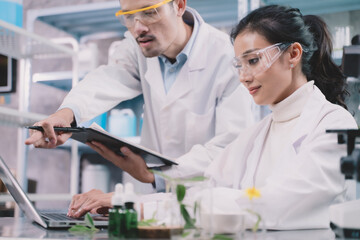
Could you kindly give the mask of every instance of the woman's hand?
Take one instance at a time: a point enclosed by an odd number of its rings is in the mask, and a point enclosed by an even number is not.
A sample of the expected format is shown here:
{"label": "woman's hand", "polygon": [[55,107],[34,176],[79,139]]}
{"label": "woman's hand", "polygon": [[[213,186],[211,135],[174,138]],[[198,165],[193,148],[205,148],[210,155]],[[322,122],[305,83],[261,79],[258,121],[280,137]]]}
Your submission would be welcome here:
{"label": "woman's hand", "polygon": [[103,214],[107,213],[108,209],[111,208],[111,200],[113,193],[104,193],[100,190],[94,189],[88,192],[81,194],[74,195],[70,204],[69,209],[67,215],[71,217],[78,218],[84,215],[88,212],[95,214],[97,213],[99,214]]}

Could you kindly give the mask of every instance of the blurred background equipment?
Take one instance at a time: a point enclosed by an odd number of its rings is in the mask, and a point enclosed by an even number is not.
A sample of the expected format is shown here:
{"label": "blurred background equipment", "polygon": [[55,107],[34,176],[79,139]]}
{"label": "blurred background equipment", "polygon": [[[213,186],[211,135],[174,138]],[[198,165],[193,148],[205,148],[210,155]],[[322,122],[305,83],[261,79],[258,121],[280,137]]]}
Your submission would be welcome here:
{"label": "blurred background equipment", "polygon": [[81,192],[87,192],[93,189],[98,189],[104,192],[109,192],[110,180],[110,173],[108,167],[102,164],[88,164],[84,169],[82,173],[82,185]]}
{"label": "blurred background equipment", "polygon": [[360,34],[356,35],[352,38],[352,45],[350,46],[344,46],[343,49],[342,67],[345,75],[348,77],[360,78]]}
{"label": "blurred background equipment", "polygon": [[[356,198],[356,200],[333,205],[330,208],[330,213],[331,227],[338,237],[355,239],[354,238],[360,239],[360,197],[358,192]],[[354,179],[357,183],[357,191],[360,186],[360,148],[356,148],[356,140],[360,135],[360,129],[350,129],[346,130],[327,130],[327,133],[338,133],[338,144],[347,144],[347,156],[342,157],[340,160],[340,170],[342,174],[344,174],[346,179]]]}

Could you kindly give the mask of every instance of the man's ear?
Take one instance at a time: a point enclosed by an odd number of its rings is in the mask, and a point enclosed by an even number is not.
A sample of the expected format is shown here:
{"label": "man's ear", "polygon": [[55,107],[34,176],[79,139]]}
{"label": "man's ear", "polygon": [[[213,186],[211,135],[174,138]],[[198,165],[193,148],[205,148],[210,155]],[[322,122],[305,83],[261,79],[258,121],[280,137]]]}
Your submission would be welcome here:
{"label": "man's ear", "polygon": [[186,5],[187,1],[185,0],[174,0],[173,3],[174,8],[176,12],[177,16],[182,17],[182,16],[184,13],[186,9]]}
{"label": "man's ear", "polygon": [[293,67],[300,63],[301,61],[303,50],[301,44],[297,42],[295,42],[289,47],[290,59],[289,58],[290,63]]}

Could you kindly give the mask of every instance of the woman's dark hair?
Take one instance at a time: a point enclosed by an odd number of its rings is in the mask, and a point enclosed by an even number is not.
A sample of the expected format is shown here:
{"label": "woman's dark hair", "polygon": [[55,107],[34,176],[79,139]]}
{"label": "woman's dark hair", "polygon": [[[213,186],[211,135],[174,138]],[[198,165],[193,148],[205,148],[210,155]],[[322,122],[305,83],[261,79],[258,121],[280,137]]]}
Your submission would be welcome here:
{"label": "woman's dark hair", "polygon": [[316,85],[323,93],[328,101],[342,106],[347,109],[346,105],[344,101],[345,97],[348,93],[345,88],[346,86],[346,79],[340,68],[334,62],[331,57],[332,49],[332,44],[331,37],[326,24],[321,18],[313,15],[302,16],[299,9],[284,6],[274,5],[270,5],[256,9],[243,18],[235,28],[231,31],[231,38],[233,42],[237,36],[244,31],[256,32],[262,35],[272,44],[279,43],[290,43],[297,42],[301,44],[304,50],[302,57],[302,71],[308,80],[314,80]]}

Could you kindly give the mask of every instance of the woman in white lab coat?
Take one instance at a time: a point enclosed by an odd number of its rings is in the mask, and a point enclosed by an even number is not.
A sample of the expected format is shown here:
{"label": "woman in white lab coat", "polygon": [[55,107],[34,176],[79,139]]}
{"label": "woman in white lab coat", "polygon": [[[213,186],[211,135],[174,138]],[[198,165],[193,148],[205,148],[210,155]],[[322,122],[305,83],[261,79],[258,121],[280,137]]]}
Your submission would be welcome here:
{"label": "woman in white lab coat", "polygon": [[243,131],[235,141],[227,147],[221,157],[211,164],[206,173],[216,185],[214,202],[215,212],[227,212],[232,213],[243,208],[250,201],[245,195],[245,189],[256,187],[262,196],[258,199],[261,203],[260,211],[268,229],[288,229],[325,228],[329,227],[328,207],[335,202],[343,201],[346,192],[344,176],[340,172],[340,157],[346,155],[345,145],[337,145],[337,134],[326,134],[326,129],[345,129],[358,128],[355,120],[347,110],[344,101],[344,86],[345,80],[343,74],[331,59],[332,42],[325,23],[316,16],[303,16],[298,9],[274,5],[263,7],[253,11],[241,21],[232,33],[236,57],[234,63],[240,74],[240,80],[248,89],[257,104],[270,106],[272,113],[252,128]]}

